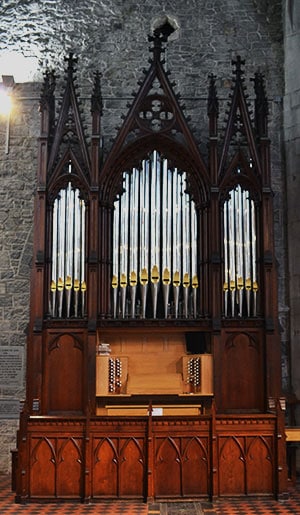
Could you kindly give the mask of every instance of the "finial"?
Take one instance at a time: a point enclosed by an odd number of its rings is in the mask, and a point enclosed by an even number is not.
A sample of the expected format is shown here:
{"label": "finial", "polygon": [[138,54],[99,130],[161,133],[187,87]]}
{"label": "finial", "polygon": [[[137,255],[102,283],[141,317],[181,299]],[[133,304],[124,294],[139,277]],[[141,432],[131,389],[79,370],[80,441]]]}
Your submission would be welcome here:
{"label": "finial", "polygon": [[91,111],[92,113],[98,111],[100,112],[100,116],[101,114],[102,116],[103,104],[101,89],[101,80],[100,82],[101,77],[101,73],[97,70],[94,75],[94,86],[91,101]]}
{"label": "finial", "polygon": [[154,61],[161,61],[161,53],[165,51],[165,49],[161,47],[163,43],[166,43],[169,37],[175,30],[175,29],[169,22],[167,18],[165,18],[163,23],[156,28],[153,32],[153,36],[148,36],[148,41],[154,43],[153,47],[149,49],[153,52]]}
{"label": "finial", "polygon": [[257,132],[259,136],[267,136],[267,118],[269,111],[267,98],[265,90],[264,77],[262,73],[256,72],[253,80],[254,84],[254,89],[256,97],[255,100],[255,123]]}
{"label": "finial", "polygon": [[68,57],[65,57],[64,59],[66,63],[67,61],[67,74],[68,78],[71,78],[76,70],[75,67],[75,66],[77,62],[77,58],[74,57],[74,53],[72,52],[70,52]]}
{"label": "finial", "polygon": [[40,102],[40,110],[41,110],[51,103],[54,102],[54,93],[56,82],[56,77],[54,71],[51,71],[47,70],[44,75],[44,79],[42,87]]}
{"label": "finial", "polygon": [[242,82],[244,79],[243,80],[244,71],[241,67],[245,65],[245,60],[242,60],[240,56],[238,55],[236,59],[237,60],[232,60],[232,65],[236,67],[235,68],[233,71],[233,74],[237,76],[236,77],[235,80],[238,81]]}
{"label": "finial", "polygon": [[207,110],[208,116],[214,114],[218,115],[219,109],[217,94],[215,82],[216,77],[214,74],[210,74],[209,77],[209,86],[208,99],[208,103]]}
{"label": "finial", "polygon": [[256,102],[255,100],[256,108],[259,109],[260,113],[264,115],[268,115],[269,111],[268,107],[268,103],[265,88],[264,76],[261,72],[256,72],[253,80],[254,84],[254,89],[256,97]]}

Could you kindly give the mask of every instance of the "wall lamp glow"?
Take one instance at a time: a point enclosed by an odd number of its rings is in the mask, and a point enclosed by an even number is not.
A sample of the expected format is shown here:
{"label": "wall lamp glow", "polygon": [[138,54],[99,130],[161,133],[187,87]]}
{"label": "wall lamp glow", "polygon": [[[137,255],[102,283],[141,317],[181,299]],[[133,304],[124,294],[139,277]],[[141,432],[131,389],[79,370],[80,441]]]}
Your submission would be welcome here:
{"label": "wall lamp glow", "polygon": [[5,153],[8,154],[9,152],[10,127],[10,115],[12,107],[11,93],[15,85],[14,77],[11,75],[2,75],[2,84],[0,84],[0,114],[6,117],[6,132],[5,149]]}

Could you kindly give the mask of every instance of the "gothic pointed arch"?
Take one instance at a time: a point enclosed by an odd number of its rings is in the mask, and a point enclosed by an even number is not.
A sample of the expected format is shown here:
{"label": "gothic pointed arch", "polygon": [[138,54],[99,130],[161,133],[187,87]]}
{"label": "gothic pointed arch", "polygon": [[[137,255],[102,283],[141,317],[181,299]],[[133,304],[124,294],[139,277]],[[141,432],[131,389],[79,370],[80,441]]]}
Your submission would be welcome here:
{"label": "gothic pointed arch", "polygon": [[57,168],[61,168],[61,162],[67,150],[72,149],[73,152],[84,176],[89,180],[90,174],[90,159],[83,127],[82,119],[82,115],[80,111],[78,94],[76,90],[75,77],[76,68],[75,67],[77,61],[71,52],[67,60],[66,83],[57,121],[53,129],[53,138],[49,153],[49,157],[47,167],[48,180],[53,175],[57,174]]}
{"label": "gothic pointed arch", "polygon": [[[199,316],[199,296],[198,292],[200,253],[200,217],[209,200],[210,183],[207,168],[189,128],[177,95],[164,68],[164,62],[162,58],[164,37],[156,32],[149,39],[152,44],[153,59],[132,104],[100,173],[100,202],[103,207],[103,214],[113,226],[113,236],[109,235],[111,246],[103,256],[103,283],[110,281],[112,290],[103,301],[103,314],[108,313],[115,318],[123,318],[131,305],[131,319],[141,314],[141,318],[168,318],[171,304],[171,317],[179,317]],[[128,298],[127,285],[135,289],[134,298]],[[166,291],[173,285],[174,303]],[[208,233],[205,220],[202,227],[204,234]],[[112,262],[111,270],[105,263]],[[148,289],[152,291],[152,303]],[[183,314],[178,312],[182,305]],[[189,299],[195,297],[194,302]]]}
{"label": "gothic pointed arch", "polygon": [[153,54],[150,66],[143,81],[139,82],[140,88],[136,94],[117,136],[112,148],[105,162],[101,173],[102,185],[101,193],[103,201],[112,201],[121,190],[121,175],[125,168],[135,166],[152,151],[156,150],[164,154],[174,165],[189,172],[189,180],[195,193],[198,192],[198,202],[206,202],[209,184],[207,167],[200,153],[183,112],[183,106],[179,104],[180,94],[175,94],[173,88],[175,83],[171,83],[168,77],[169,73],[164,68],[164,61],[161,56],[164,51],[163,44],[164,38],[157,34],[148,38],[153,44],[152,50]]}
{"label": "gothic pointed arch", "polygon": [[230,164],[234,159],[236,162],[236,156],[243,156],[242,160],[247,159],[253,175],[261,177],[261,164],[255,138],[255,133],[251,117],[250,106],[247,100],[248,98],[245,85],[244,71],[242,67],[245,63],[238,55],[236,60],[231,62],[235,67],[234,71],[233,84],[227,117],[225,133],[219,163],[219,172],[218,172],[220,184],[225,177],[232,172]]}

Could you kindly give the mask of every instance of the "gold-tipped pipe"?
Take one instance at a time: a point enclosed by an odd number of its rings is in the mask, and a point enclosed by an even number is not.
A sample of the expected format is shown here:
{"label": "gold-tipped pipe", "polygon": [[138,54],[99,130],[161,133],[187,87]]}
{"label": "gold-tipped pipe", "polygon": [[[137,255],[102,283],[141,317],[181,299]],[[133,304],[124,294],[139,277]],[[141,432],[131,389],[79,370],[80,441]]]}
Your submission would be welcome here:
{"label": "gold-tipped pipe", "polygon": [[253,283],[254,305],[253,310],[253,316],[256,316],[257,312],[257,294],[258,288],[259,290],[258,284],[255,280]]}
{"label": "gold-tipped pipe", "polygon": [[57,282],[58,298],[58,315],[60,319],[62,316],[62,312],[63,296],[64,282],[62,278],[60,277],[59,277]]}
{"label": "gold-tipped pipe", "polygon": [[237,289],[239,293],[239,316],[242,316],[242,306],[243,292],[244,284],[243,279],[241,276],[237,278]]}
{"label": "gold-tipped pipe", "polygon": [[56,282],[53,280],[52,280],[50,285],[51,297],[51,308],[52,316],[55,317],[55,313],[56,295],[56,288],[57,290]]}
{"label": "gold-tipped pipe", "polygon": [[126,303],[126,296],[127,282],[127,278],[125,274],[123,273],[122,273],[120,278],[121,294],[121,301],[122,311],[122,315],[123,319],[125,317]]}
{"label": "gold-tipped pipe", "polygon": [[231,293],[231,303],[232,311],[231,316],[234,317],[235,315],[235,281],[233,280],[231,280],[229,284],[229,286]]}
{"label": "gold-tipped pipe", "polygon": [[247,302],[247,311],[248,317],[250,317],[251,311],[250,298],[251,300],[251,281],[250,277],[247,277],[245,283],[246,294]]}
{"label": "gold-tipped pipe", "polygon": [[148,272],[146,268],[142,268],[140,272],[141,293],[142,301],[142,318],[145,318],[146,314],[146,300],[147,296],[148,278]]}
{"label": "gold-tipped pipe", "polygon": [[178,318],[178,313],[179,295],[180,277],[179,271],[175,271],[173,275],[173,293],[174,297],[175,313],[175,318]]}
{"label": "gold-tipped pipe", "polygon": [[77,319],[78,315],[78,297],[80,286],[79,279],[75,278],[74,280],[74,284],[73,288],[74,292],[74,315]]}
{"label": "gold-tipped pipe", "polygon": [[70,275],[67,275],[65,282],[66,298],[67,314],[67,318],[71,317],[70,316],[71,297],[72,279]]}
{"label": "gold-tipped pipe", "polygon": [[131,317],[134,318],[135,316],[135,310],[136,296],[137,276],[136,272],[135,271],[131,271],[129,280],[131,295]]}
{"label": "gold-tipped pipe", "polygon": [[188,298],[190,282],[189,274],[187,273],[185,273],[183,277],[183,286],[184,304],[184,317],[187,318],[188,318]]}
{"label": "gold-tipped pipe", "polygon": [[171,280],[170,271],[167,267],[163,271],[163,275],[162,279],[163,287],[164,307],[165,318],[169,317],[168,316],[168,308],[169,292]]}
{"label": "gold-tipped pipe", "polygon": [[85,313],[85,298],[87,287],[87,285],[85,281],[83,280],[81,283],[81,290],[82,308],[82,317],[84,317]]}
{"label": "gold-tipped pipe", "polygon": [[153,318],[156,318],[157,308],[158,287],[159,279],[160,279],[159,272],[157,265],[152,266],[151,277],[151,290],[152,294],[153,314]]}
{"label": "gold-tipped pipe", "polygon": [[226,318],[228,315],[228,282],[224,282],[223,284],[224,298],[224,312]]}
{"label": "gold-tipped pipe", "polygon": [[118,285],[118,279],[116,275],[114,275],[112,276],[112,280],[113,296],[113,317],[116,318],[117,306]]}
{"label": "gold-tipped pipe", "polygon": [[192,277],[192,281],[193,299],[193,310],[194,318],[198,317],[197,316],[197,291],[199,284],[197,275],[195,275]]}

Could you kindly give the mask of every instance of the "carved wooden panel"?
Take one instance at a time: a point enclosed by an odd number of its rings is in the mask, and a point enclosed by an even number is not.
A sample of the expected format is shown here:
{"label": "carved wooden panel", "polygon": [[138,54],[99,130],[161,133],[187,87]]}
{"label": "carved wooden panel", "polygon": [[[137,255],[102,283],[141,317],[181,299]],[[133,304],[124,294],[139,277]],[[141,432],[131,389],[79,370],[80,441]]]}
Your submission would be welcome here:
{"label": "carved wooden panel", "polygon": [[276,415],[256,415],[199,416],[189,417],[105,417],[88,420],[84,417],[30,417],[26,437],[20,441],[21,448],[18,469],[17,495],[21,500],[52,499],[70,499],[79,500],[88,499],[129,498],[146,499],[150,496],[158,499],[169,498],[207,497],[217,495],[277,494],[276,472],[281,464],[278,460]]}
{"label": "carved wooden panel", "polygon": [[273,447],[273,438],[269,436],[260,436],[256,435],[247,437],[235,436],[219,437],[218,443],[219,447],[219,495],[239,495],[266,493],[272,493],[274,488],[273,481],[274,454]]}
{"label": "carved wooden panel", "polygon": [[71,437],[53,437],[49,438],[43,437],[33,437],[31,441],[30,472],[30,493],[31,497],[58,498],[80,498],[82,494],[83,482],[83,472],[82,468],[83,464],[82,451],[82,443],[80,439]]}
{"label": "carved wooden panel", "polygon": [[181,490],[181,481],[180,477],[181,467],[181,458],[179,444],[178,440],[175,439],[170,436],[159,439],[156,439],[155,466],[155,490],[157,497],[177,497]]}
{"label": "carved wooden panel", "polygon": [[219,495],[229,494],[245,494],[245,463],[244,450],[238,438],[234,437],[229,437],[220,439],[219,444]]}
{"label": "carved wooden panel", "polygon": [[128,437],[113,437],[95,438],[93,444],[93,454],[92,489],[94,497],[128,497],[143,498],[145,494],[145,461],[144,442],[142,438]]}
{"label": "carved wooden panel", "polygon": [[162,438],[156,436],[155,443],[155,490],[157,497],[177,497],[199,495],[208,495],[209,456],[207,442],[207,438],[202,440],[196,436],[182,437],[171,437],[171,435]]}
{"label": "carved wooden panel", "polygon": [[32,440],[32,446],[30,460],[30,479],[29,477],[30,485],[29,489],[31,497],[55,497],[56,477],[55,450],[54,443],[48,437],[40,437],[40,438]]}
{"label": "carved wooden panel", "polygon": [[51,414],[63,411],[68,413],[72,412],[79,413],[83,411],[83,379],[84,375],[83,364],[83,351],[81,342],[78,338],[71,334],[62,334],[53,339],[48,346],[48,361],[47,365],[48,387],[48,410]]}
{"label": "carved wooden panel", "polygon": [[210,466],[209,468],[210,458],[208,444],[208,438],[199,438],[195,436],[183,442],[184,444],[182,466],[182,478],[183,486],[182,484],[183,496],[204,495],[208,495],[209,491],[209,478]]}
{"label": "carved wooden panel", "polygon": [[220,374],[220,398],[217,402],[218,409],[231,410],[257,410],[262,411],[264,406],[263,360],[263,347],[260,334],[247,332],[223,332],[223,347],[218,362]]}
{"label": "carved wooden panel", "polygon": [[247,494],[268,493],[272,493],[274,487],[273,482],[274,458],[272,437],[255,436],[247,439]]}

